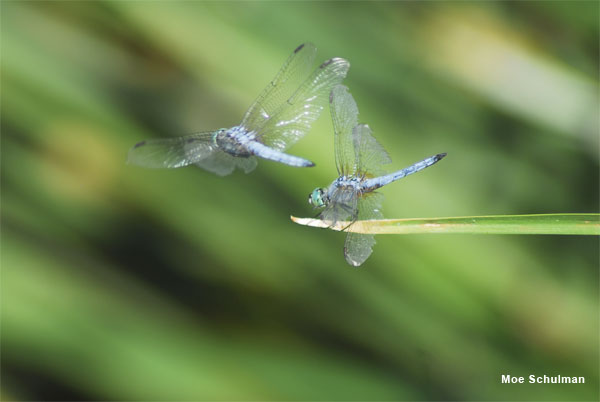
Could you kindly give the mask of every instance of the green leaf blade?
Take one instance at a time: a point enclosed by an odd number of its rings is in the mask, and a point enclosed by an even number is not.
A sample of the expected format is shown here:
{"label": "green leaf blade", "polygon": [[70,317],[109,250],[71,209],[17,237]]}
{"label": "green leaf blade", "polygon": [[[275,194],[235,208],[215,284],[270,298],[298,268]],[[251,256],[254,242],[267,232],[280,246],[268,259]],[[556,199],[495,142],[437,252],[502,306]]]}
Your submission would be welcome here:
{"label": "green leaf blade", "polygon": [[327,222],[317,219],[290,217],[294,222],[303,225],[335,230],[367,234],[406,234],[441,233],[480,234],[533,234],[556,235],[600,235],[600,214],[594,213],[587,214],[572,213],[568,214],[501,215],[418,219],[393,219],[362,221],[356,221],[351,226],[349,222],[338,222],[333,227]]}

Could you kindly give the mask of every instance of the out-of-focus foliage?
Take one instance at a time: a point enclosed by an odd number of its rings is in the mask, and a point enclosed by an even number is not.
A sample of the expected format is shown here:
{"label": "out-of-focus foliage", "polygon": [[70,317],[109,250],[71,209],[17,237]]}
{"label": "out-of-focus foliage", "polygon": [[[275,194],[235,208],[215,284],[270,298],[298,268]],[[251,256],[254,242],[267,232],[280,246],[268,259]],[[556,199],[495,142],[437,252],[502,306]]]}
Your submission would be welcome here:
{"label": "out-of-focus foliage", "polygon": [[[318,163],[313,169],[297,169],[262,160],[254,173],[219,178],[195,167],[168,171],[146,170],[124,165],[128,147],[144,139],[233,126],[297,44],[312,40],[319,48],[319,61],[335,56],[347,58],[352,65],[347,81],[362,114],[399,169],[436,152],[449,153],[441,164],[385,188],[384,215],[391,218],[598,211],[598,2],[393,3],[249,2],[5,2],[1,2],[2,256],[2,399],[191,400],[358,400],[598,400],[598,238],[582,236],[509,237],[462,235],[379,236],[372,257],[359,270],[347,266],[341,253],[344,234],[293,225],[288,215],[310,216],[307,193],[335,178],[331,122],[327,110],[310,133],[289,151]],[[500,374],[585,376],[584,385],[501,385]]]}

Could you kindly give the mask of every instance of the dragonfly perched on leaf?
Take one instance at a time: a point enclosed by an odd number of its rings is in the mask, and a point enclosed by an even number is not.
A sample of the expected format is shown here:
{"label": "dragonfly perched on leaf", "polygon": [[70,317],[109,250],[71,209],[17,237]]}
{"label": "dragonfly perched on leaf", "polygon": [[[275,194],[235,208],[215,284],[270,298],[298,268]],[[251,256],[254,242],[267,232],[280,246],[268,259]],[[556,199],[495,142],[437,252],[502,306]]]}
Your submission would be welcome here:
{"label": "dragonfly perched on leaf", "polygon": [[[386,174],[381,166],[391,162],[389,155],[372,135],[369,126],[365,124],[358,124],[358,108],[347,87],[338,84],[330,94],[330,107],[334,129],[335,160],[339,177],[326,188],[317,188],[309,196],[308,201],[316,208],[324,208],[319,217],[333,227],[339,222],[348,222],[346,229],[358,220],[382,219],[381,206],[383,195],[374,190],[433,165],[447,155],[443,153],[435,155],[396,172]],[[348,232],[344,248],[344,254],[347,262],[354,266],[360,266],[370,255],[375,242],[374,235]]]}
{"label": "dragonfly perched on leaf", "polygon": [[238,126],[193,134],[182,137],[146,140],[135,145],[128,153],[128,163],[150,168],[177,168],[193,164],[221,176],[229,175],[237,167],[248,173],[256,167],[258,157],[297,167],[310,167],[315,165],[310,161],[283,152],[309,131],[312,124],[320,115],[326,104],[330,91],[344,79],[350,66],[349,62],[341,58],[333,58],[324,62],[311,73],[316,53],[316,47],[310,43],[305,43],[295,49],[276,76],[249,108]]}

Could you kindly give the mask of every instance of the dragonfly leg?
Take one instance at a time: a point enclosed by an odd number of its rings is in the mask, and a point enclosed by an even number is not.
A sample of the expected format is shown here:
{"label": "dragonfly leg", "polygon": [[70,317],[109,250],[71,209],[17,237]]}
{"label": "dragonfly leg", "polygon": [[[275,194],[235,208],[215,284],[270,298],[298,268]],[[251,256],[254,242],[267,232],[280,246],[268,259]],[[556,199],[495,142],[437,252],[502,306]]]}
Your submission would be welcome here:
{"label": "dragonfly leg", "polygon": [[341,231],[345,231],[351,226],[358,220],[358,210],[346,204],[341,204],[342,209],[350,214],[351,220],[350,218],[350,223],[345,227]]}
{"label": "dragonfly leg", "polygon": [[353,218],[349,224],[340,231],[345,231],[354,224],[357,220],[358,219]]}

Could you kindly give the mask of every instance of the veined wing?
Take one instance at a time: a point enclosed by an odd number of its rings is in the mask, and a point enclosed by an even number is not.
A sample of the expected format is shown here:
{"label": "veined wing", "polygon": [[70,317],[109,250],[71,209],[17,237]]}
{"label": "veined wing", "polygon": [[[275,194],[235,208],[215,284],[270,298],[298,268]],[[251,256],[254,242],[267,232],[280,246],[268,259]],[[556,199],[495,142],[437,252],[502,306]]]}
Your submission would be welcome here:
{"label": "veined wing", "polygon": [[137,144],[131,148],[128,154],[127,163],[149,168],[176,168],[185,166],[196,163],[212,154],[216,147],[212,141],[213,132],[203,132],[181,137],[145,140]]}
{"label": "veined wing", "polygon": [[353,128],[352,133],[355,155],[355,164],[359,173],[371,177],[379,176],[386,172],[382,165],[389,164],[391,159],[385,150],[372,135],[372,132],[369,126],[365,124],[360,124]]}
{"label": "veined wing", "polygon": [[339,176],[348,176],[353,174],[356,170],[352,130],[358,123],[358,108],[352,96],[348,91],[347,87],[342,85],[338,85],[330,92],[330,109],[334,130],[334,138],[335,158],[337,170]]}
{"label": "veined wing", "polygon": [[243,170],[247,173],[251,172],[257,166],[257,160],[255,156],[245,157],[238,157],[230,155],[219,149],[215,149],[209,156],[196,162],[195,165],[206,170],[216,174],[219,176],[225,176],[231,174],[236,167]]}
{"label": "veined wing", "polygon": [[323,220],[329,222],[331,226],[340,221],[344,221],[351,222],[357,219],[358,215],[357,205],[358,201],[358,195],[354,189],[350,187],[345,188],[336,188],[334,192],[330,195],[330,200],[325,209],[321,212],[320,217]]}
{"label": "veined wing", "polygon": [[311,43],[306,43],[297,47],[294,51],[288,58],[276,76],[262,92],[246,112],[242,121],[241,125],[250,130],[257,132],[272,116],[274,112],[280,108],[282,104],[288,100],[308,76],[313,65],[317,50],[315,46]]}
{"label": "veined wing", "polygon": [[327,102],[331,90],[344,79],[350,66],[349,62],[340,58],[334,58],[322,63],[285,103],[279,107],[257,132],[257,139],[267,145],[281,151],[285,150],[309,131],[312,124],[320,115]]}
{"label": "veined wing", "polygon": [[[375,243],[374,235],[368,234],[363,234],[348,232],[345,243],[344,250],[344,255],[346,260],[350,265],[359,266],[369,257],[372,252],[372,248]],[[358,220],[382,219],[383,215],[381,211],[381,205],[383,198],[382,194],[372,192],[363,195],[358,202]]]}

